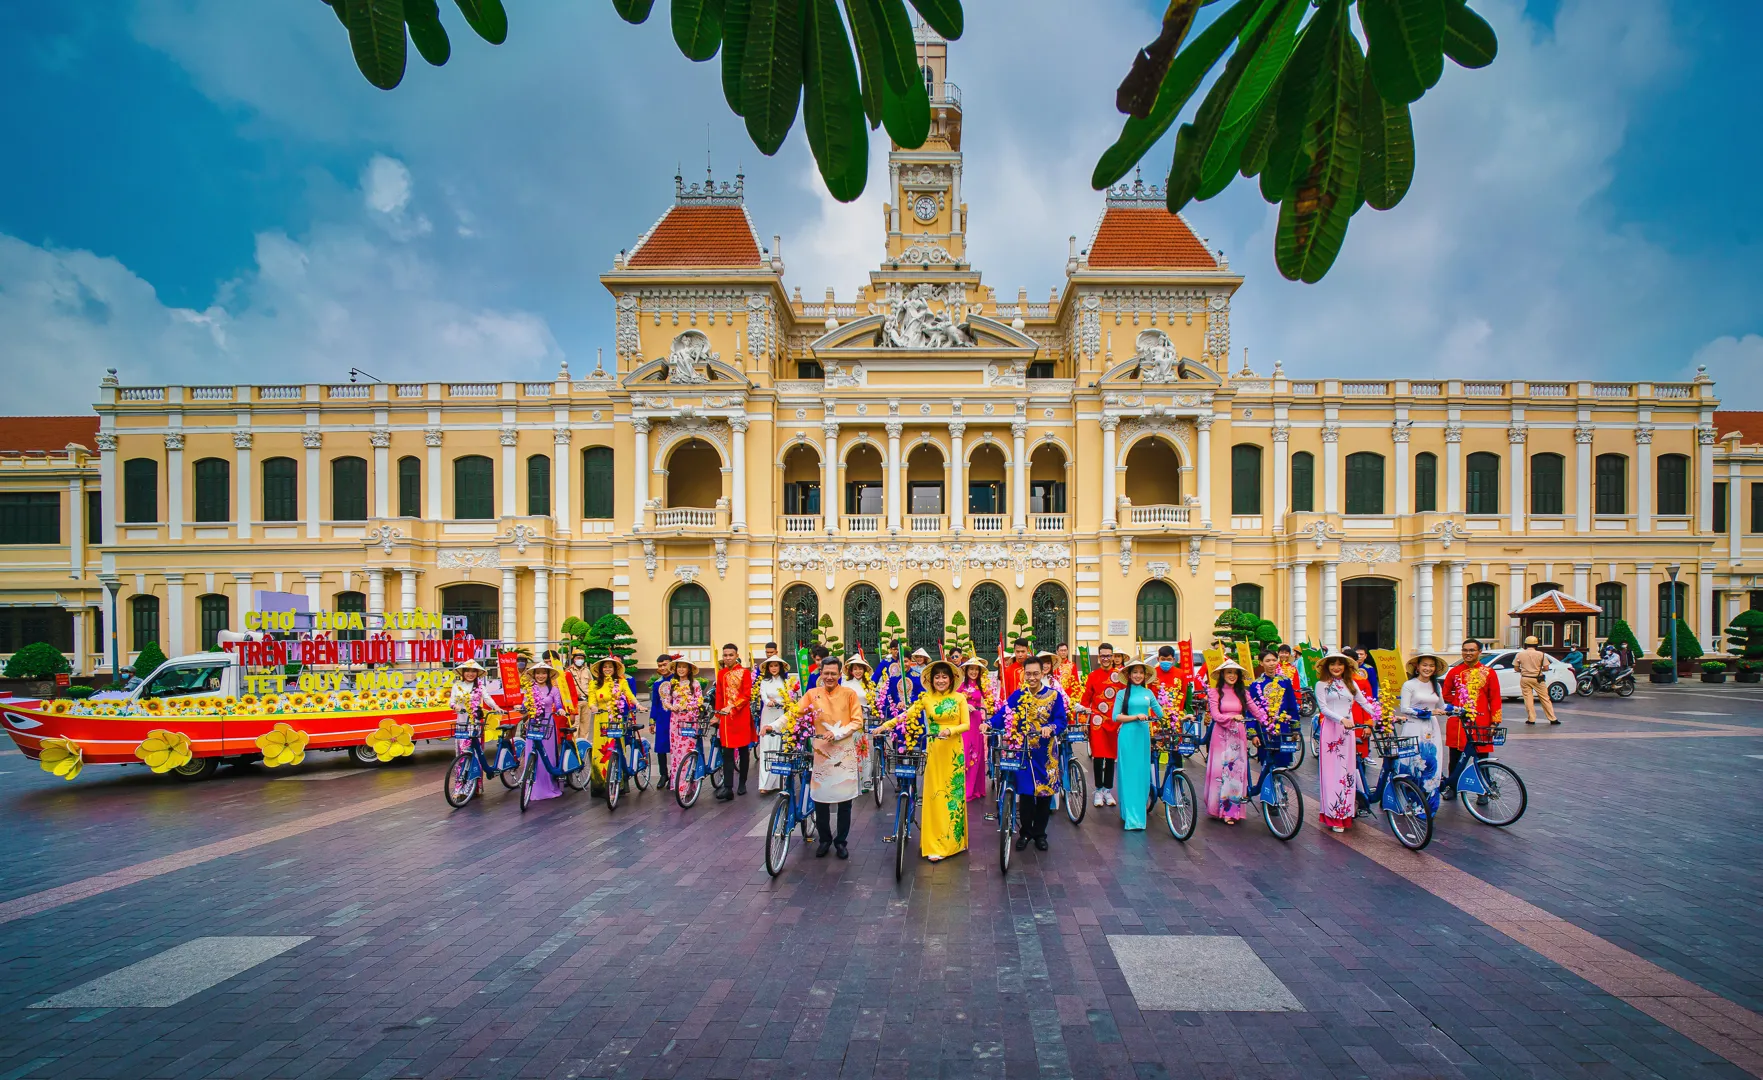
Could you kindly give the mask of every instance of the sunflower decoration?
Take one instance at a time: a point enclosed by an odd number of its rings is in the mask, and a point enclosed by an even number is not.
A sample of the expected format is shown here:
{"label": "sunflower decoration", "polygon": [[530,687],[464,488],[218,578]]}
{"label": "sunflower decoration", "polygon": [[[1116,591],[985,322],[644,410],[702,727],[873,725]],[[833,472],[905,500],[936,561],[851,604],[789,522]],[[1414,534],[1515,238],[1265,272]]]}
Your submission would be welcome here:
{"label": "sunflower decoration", "polygon": [[72,710],[72,702],[68,699],[58,699],[51,702],[48,706],[46,711],[54,715],[68,715]]}
{"label": "sunflower decoration", "polygon": [[256,744],[262,752],[264,765],[271,768],[286,765],[295,765],[303,761],[309,737],[306,732],[297,730],[285,723],[277,723],[275,727],[257,738]]}
{"label": "sunflower decoration", "polygon": [[285,702],[281,697],[271,694],[265,694],[260,701],[260,711],[266,713],[276,713],[282,711],[285,706]]}
{"label": "sunflower decoration", "polygon": [[66,780],[74,780],[83,768],[83,753],[79,745],[69,738],[50,737],[43,740],[40,746],[39,764],[44,771]]}
{"label": "sunflower decoration", "polygon": [[223,698],[218,699],[218,704],[224,712],[236,712],[239,704],[239,698],[230,695]]}
{"label": "sunflower decoration", "polygon": [[305,711],[309,706],[309,699],[304,692],[296,691],[287,697],[287,711],[294,712]]}
{"label": "sunflower decoration", "polygon": [[159,715],[165,712],[165,704],[163,700],[158,698],[149,698],[143,704],[144,711],[149,715]]}
{"label": "sunflower decoration", "polygon": [[389,718],[384,718],[377,729],[368,736],[366,744],[380,760],[387,761],[414,753],[413,739],[414,731],[411,725],[398,724]]}
{"label": "sunflower decoration", "polygon": [[260,700],[256,694],[248,693],[238,698],[238,705],[244,709],[255,709],[261,704]]}
{"label": "sunflower decoration", "polygon": [[189,738],[184,733],[154,728],[135,749],[135,756],[148,765],[154,773],[164,773],[187,764],[192,760],[193,754]]}

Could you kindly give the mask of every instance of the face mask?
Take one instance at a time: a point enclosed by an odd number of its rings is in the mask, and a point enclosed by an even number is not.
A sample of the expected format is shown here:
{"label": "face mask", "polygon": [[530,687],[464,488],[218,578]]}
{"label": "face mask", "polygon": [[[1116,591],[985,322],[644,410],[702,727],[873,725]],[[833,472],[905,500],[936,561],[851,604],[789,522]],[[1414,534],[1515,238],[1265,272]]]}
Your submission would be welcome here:
{"label": "face mask", "polygon": [[1167,672],[1173,669],[1174,665],[1174,661],[1170,660],[1163,660],[1159,662],[1158,666],[1161,671]]}
{"label": "face mask", "polygon": [[586,663],[585,658],[576,658],[572,660],[572,665],[577,668],[584,667]]}

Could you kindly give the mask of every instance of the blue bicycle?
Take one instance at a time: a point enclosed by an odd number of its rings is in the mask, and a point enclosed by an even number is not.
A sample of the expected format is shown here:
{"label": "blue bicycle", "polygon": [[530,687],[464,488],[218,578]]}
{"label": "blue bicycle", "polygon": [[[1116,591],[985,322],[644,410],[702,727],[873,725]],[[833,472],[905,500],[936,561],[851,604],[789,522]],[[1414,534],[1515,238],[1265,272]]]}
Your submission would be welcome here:
{"label": "blue bicycle", "polygon": [[[1260,801],[1263,819],[1273,835],[1283,841],[1290,841],[1302,828],[1304,813],[1303,795],[1295,780],[1296,769],[1303,758],[1303,744],[1296,731],[1286,732],[1283,725],[1277,725],[1273,734],[1280,739],[1276,752],[1263,750],[1261,773],[1255,784],[1250,788],[1249,797]],[[1287,764],[1277,764],[1281,757],[1286,758]]]}
{"label": "blue bicycle", "polygon": [[1455,792],[1465,809],[1481,823],[1496,827],[1506,827],[1518,821],[1527,808],[1528,796],[1524,783],[1515,771],[1480,750],[1482,746],[1503,746],[1507,738],[1504,725],[1483,725],[1469,721],[1459,706],[1447,706],[1446,713],[1463,718],[1463,728],[1469,745],[1444,783]]}
{"label": "blue bicycle", "polygon": [[1158,801],[1163,801],[1166,824],[1175,839],[1184,842],[1192,836],[1196,828],[1198,800],[1192,784],[1182,770],[1183,758],[1196,752],[1200,726],[1198,721],[1185,721],[1173,746],[1167,738],[1154,741],[1152,759],[1152,781],[1147,810],[1149,816]]}
{"label": "blue bicycle", "polygon": [[990,744],[990,778],[996,789],[996,803],[995,816],[999,829],[999,855],[1001,872],[1007,874],[1015,845],[1015,838],[1021,831],[1015,780],[1019,770],[1032,767],[1032,761],[1028,753],[1021,749],[1001,749],[996,731],[989,734]]}
{"label": "blue bicycle", "polygon": [[909,843],[920,794],[920,781],[927,754],[921,749],[895,753],[892,770],[896,794],[896,812],[893,835],[884,838],[884,842],[894,843],[896,847],[896,860],[895,873],[897,882],[903,878],[906,861],[906,850]]}
{"label": "blue bicycle", "polygon": [[545,747],[551,736],[554,719],[548,710],[541,710],[535,715],[527,720],[525,740],[526,754],[520,781],[520,809],[524,813],[530,805],[538,768],[543,767],[552,778],[565,782],[569,788],[579,791],[587,787],[590,779],[589,766],[576,739],[564,739],[555,765]]}
{"label": "blue bicycle", "polygon": [[[680,735],[694,740],[694,748],[686,753],[675,765],[672,780],[676,802],[684,810],[694,805],[700,793],[703,780],[708,778],[714,790],[720,790],[722,785],[722,762],[723,752],[718,735],[718,722],[706,711],[695,721],[684,724]],[[681,718],[675,716],[674,723],[682,723]]]}
{"label": "blue bicycle", "polygon": [[[1367,756],[1357,762],[1360,790],[1366,793],[1368,812],[1382,811],[1388,826],[1399,843],[1411,850],[1422,850],[1431,840],[1433,829],[1433,819],[1423,787],[1401,768],[1402,763],[1419,756],[1419,739],[1373,729],[1370,736]],[[1373,756],[1379,760],[1379,774],[1376,784],[1372,786],[1367,777],[1367,765]]]}
{"label": "blue bicycle", "polygon": [[444,795],[449,805],[456,809],[464,807],[478,792],[482,779],[488,776],[497,776],[510,790],[518,785],[523,758],[524,743],[517,734],[514,725],[502,725],[493,756],[489,753],[483,738],[484,732],[481,719],[456,724],[454,735],[458,745],[456,756],[444,780]]}
{"label": "blue bicycle", "polygon": [[1076,759],[1074,748],[1076,743],[1087,743],[1087,730],[1080,724],[1068,724],[1060,739],[1057,752],[1058,775],[1064,781],[1055,797],[1063,800],[1066,816],[1075,825],[1081,824],[1087,810],[1087,783],[1082,762]]}
{"label": "blue bicycle", "polygon": [[777,877],[784,867],[793,835],[799,825],[805,843],[815,838],[816,828],[813,815],[815,806],[810,790],[809,778],[812,766],[812,751],[802,750],[788,755],[773,757],[767,765],[767,771],[782,778],[782,786],[778,793],[766,834],[765,867],[771,877]]}
{"label": "blue bicycle", "polygon": [[651,765],[650,745],[641,736],[641,726],[628,726],[624,721],[616,720],[605,724],[602,731],[610,746],[606,769],[606,800],[609,811],[615,811],[626,779],[633,779],[639,792],[646,791],[650,783]]}

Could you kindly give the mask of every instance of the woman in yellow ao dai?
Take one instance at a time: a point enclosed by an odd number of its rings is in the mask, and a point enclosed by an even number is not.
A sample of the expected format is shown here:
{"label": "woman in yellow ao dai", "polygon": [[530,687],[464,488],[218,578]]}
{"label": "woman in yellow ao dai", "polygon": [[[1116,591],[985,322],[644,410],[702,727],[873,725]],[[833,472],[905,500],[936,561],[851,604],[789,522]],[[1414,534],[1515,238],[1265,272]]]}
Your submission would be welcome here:
{"label": "woman in yellow ao dai", "polygon": [[924,690],[911,707],[894,720],[881,726],[878,731],[900,730],[910,737],[921,729],[926,760],[921,779],[922,804],[921,853],[932,862],[967,850],[966,764],[962,736],[971,724],[969,699],[956,690],[956,671],[947,661],[938,660],[927,666],[923,680]]}

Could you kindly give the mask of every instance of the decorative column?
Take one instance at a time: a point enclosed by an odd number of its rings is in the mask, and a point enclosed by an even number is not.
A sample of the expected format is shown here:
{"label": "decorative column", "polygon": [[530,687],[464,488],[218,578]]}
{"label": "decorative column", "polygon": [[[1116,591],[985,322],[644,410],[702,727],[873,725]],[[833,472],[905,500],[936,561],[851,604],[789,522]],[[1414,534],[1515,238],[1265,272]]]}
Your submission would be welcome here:
{"label": "decorative column", "polygon": [[837,420],[829,419],[823,420],[822,464],[823,470],[821,505],[824,529],[828,535],[836,535],[843,503],[839,482],[839,428]]}
{"label": "decorative column", "polygon": [[1653,510],[1653,473],[1651,451],[1653,428],[1647,424],[1640,424],[1635,430],[1637,470],[1637,532],[1651,532]]}
{"label": "decorative column", "polygon": [[318,539],[321,535],[321,458],[322,432],[315,428],[302,429],[302,439],[304,448],[305,498],[305,536],[309,539]]}
{"label": "decorative column", "polygon": [[1300,560],[1293,564],[1291,583],[1292,592],[1293,632],[1298,642],[1310,642],[1310,628],[1308,620],[1307,591],[1307,578],[1310,561]]}
{"label": "decorative column", "polygon": [[1434,621],[1434,576],[1436,562],[1422,562],[1417,565],[1417,632],[1416,636],[1418,650],[1433,651]]}
{"label": "decorative column", "polygon": [[901,515],[902,496],[901,483],[901,463],[900,440],[903,428],[902,421],[891,420],[886,423],[887,443],[887,479],[886,502],[887,526],[891,534],[898,534],[902,526]]}
{"label": "decorative column", "polygon": [[86,640],[85,619],[85,608],[74,607],[70,612],[73,644],[71,659],[71,675],[85,675],[85,659],[90,651]]}
{"label": "decorative column", "polygon": [[[1728,487],[1728,546],[1730,562],[1737,563],[1741,558],[1741,517],[1740,513],[1742,486],[1740,458],[1734,453],[1729,462]],[[109,519],[106,518],[106,536],[111,535],[108,531]],[[1763,498],[1763,488],[1759,493],[1752,498]]]}
{"label": "decorative column", "polygon": [[1654,622],[1652,616],[1652,607],[1653,601],[1651,575],[1652,563],[1636,563],[1635,590],[1636,596],[1635,611],[1636,617],[1631,627],[1643,653],[1651,651]]}
{"label": "decorative column", "polygon": [[427,449],[424,517],[431,521],[438,521],[445,517],[442,505],[442,460],[441,449],[443,437],[443,428],[432,427],[423,430]]}
{"label": "decorative column", "polygon": [[513,427],[503,427],[498,431],[501,448],[501,463],[499,483],[501,489],[500,512],[501,517],[513,517],[518,515],[517,429]]}
{"label": "decorative column", "polygon": [[952,531],[958,534],[963,528],[968,499],[965,476],[964,435],[966,425],[964,421],[956,420],[949,423],[948,429],[951,440],[951,487],[948,507]]}
{"label": "decorative column", "polygon": [[648,417],[635,417],[631,422],[634,435],[634,452],[636,460],[633,479],[634,509],[632,523],[632,532],[640,532],[647,526],[646,511],[649,496],[648,491],[651,468],[649,448],[649,437],[651,422]]}
{"label": "decorative column", "polygon": [[[70,556],[70,578],[77,579],[82,578],[87,536],[87,529],[85,521],[86,500],[81,477],[77,474],[68,481],[70,524],[69,550]],[[104,652],[106,648],[102,647],[97,651]]]}
{"label": "decorative column", "polygon": [[1395,485],[1393,513],[1398,516],[1411,513],[1413,504],[1410,495],[1410,478],[1411,456],[1408,451],[1411,421],[1402,418],[1392,423],[1392,434]]}
{"label": "decorative column", "polygon": [[536,648],[541,655],[544,648],[553,640],[554,636],[551,632],[550,606],[551,578],[549,569],[545,567],[536,567],[532,569],[534,585],[533,620],[533,638]]}
{"label": "decorative column", "polygon": [[[1509,563],[1508,611],[1515,610],[1528,599],[1525,586],[1527,563]],[[1508,646],[1519,646],[1520,622],[1518,617],[1509,615],[1507,629]]]}
{"label": "decorative column", "polygon": [[323,609],[321,593],[322,585],[322,572],[310,571],[302,571],[305,594],[312,611],[316,612]]}
{"label": "decorative column", "polygon": [[373,514],[377,519],[389,517],[391,470],[389,458],[390,430],[385,428],[370,429],[370,441],[373,451],[374,493]]}
{"label": "decorative column", "polygon": [[1464,505],[1462,447],[1463,428],[1460,423],[1453,421],[1447,423],[1445,433],[1447,448],[1446,511],[1453,514],[1462,513]]}
{"label": "decorative column", "polygon": [[237,538],[241,540],[249,539],[252,534],[252,454],[253,434],[247,430],[238,430],[232,434],[236,452],[235,469],[235,522]]}
{"label": "decorative column", "polygon": [[385,571],[381,569],[368,569],[366,575],[368,580],[367,613],[371,615],[383,615],[385,599]]}
{"label": "decorative column", "polygon": [[185,636],[185,620],[186,610],[183,573],[167,572],[164,576],[166,584],[167,636],[165,652],[173,657],[190,651]]}
{"label": "decorative column", "polygon": [[116,541],[116,524],[121,515],[123,504],[122,494],[119,487],[116,453],[116,438],[113,432],[101,430],[96,437],[99,460],[101,495],[101,543],[107,546],[114,545]]}
{"label": "decorative column", "polygon": [[1466,563],[1462,561],[1454,561],[1448,564],[1447,589],[1447,626],[1448,640],[1446,644],[1447,650],[1459,647],[1465,638],[1464,610],[1465,598],[1464,572]]}
{"label": "decorative column", "polygon": [[1590,604],[1591,602],[1589,591],[1589,577],[1593,564],[1586,562],[1573,564],[1574,575],[1573,596],[1583,602]]}
{"label": "decorative column", "polygon": [[572,434],[568,426],[560,424],[554,428],[553,483],[551,506],[555,532],[560,536],[567,536],[572,530],[572,492],[571,488]]}
{"label": "decorative column", "polygon": [[1595,478],[1592,460],[1593,429],[1583,424],[1575,428],[1576,456],[1575,504],[1576,530],[1581,533],[1589,533],[1592,528],[1592,513]]}
{"label": "decorative column", "polygon": [[746,434],[750,421],[744,417],[731,418],[733,471],[731,511],[731,530],[738,533],[746,531],[747,488]]}
{"label": "decorative column", "polygon": [[1526,517],[1526,506],[1525,502],[1527,469],[1528,463],[1525,449],[1527,438],[1527,425],[1521,422],[1514,422],[1508,429],[1511,464],[1509,471],[1509,528],[1514,535],[1523,534]]}
{"label": "decorative column", "polygon": [[[1715,595],[1712,563],[1698,565],[1696,580],[1698,599],[1696,611],[1696,631],[1699,639],[1702,643],[1711,643],[1714,635],[1721,627],[1715,626]],[[1712,652],[1712,644],[1703,646]]]}
{"label": "decorative column", "polygon": [[[184,467],[183,463],[185,438],[179,431],[164,435],[164,445],[166,449],[167,497],[166,521],[168,526],[168,539],[181,540],[184,515]],[[76,535],[72,540],[77,544],[80,538]]]}
{"label": "decorative column", "polygon": [[500,605],[500,638],[505,647],[516,640],[517,628],[517,607],[516,600],[517,580],[515,568],[504,567],[501,572],[502,583],[499,595]]}
{"label": "decorative column", "polygon": [[1271,507],[1271,515],[1274,533],[1283,533],[1284,519],[1289,511],[1289,496],[1288,487],[1290,464],[1289,436],[1290,432],[1289,424],[1277,421],[1271,430],[1275,449],[1273,483],[1273,503]]}
{"label": "decorative column", "polygon": [[1019,418],[1012,423],[1012,469],[1010,501],[1013,527],[1019,533],[1026,531],[1027,485],[1026,439],[1028,423],[1025,419]]}
{"label": "decorative column", "polygon": [[[416,582],[418,570],[412,569],[401,569],[400,574],[400,612],[414,612],[417,608],[417,595]],[[416,631],[410,629],[400,630],[400,638],[409,639],[415,636]]]}
{"label": "decorative column", "polygon": [[1339,633],[1339,597],[1338,562],[1334,559],[1328,559],[1323,562],[1322,604],[1324,648],[1340,648]]}
{"label": "decorative column", "polygon": [[1118,416],[1103,415],[1100,422],[1103,440],[1102,497],[1102,525],[1104,529],[1117,529],[1118,504],[1116,467],[1117,449],[1117,430],[1120,420]]}
{"label": "decorative column", "polygon": [[1340,434],[1340,428],[1338,424],[1331,422],[1325,424],[1322,430],[1322,435],[1324,454],[1324,513],[1337,516],[1340,512],[1339,453],[1338,442]]}
{"label": "decorative column", "polygon": [[1197,440],[1197,455],[1196,466],[1198,474],[1197,493],[1202,528],[1210,528],[1214,519],[1212,509],[1212,474],[1210,430],[1215,418],[1210,415],[1202,415],[1196,418]]}
{"label": "decorative column", "polygon": [[[1698,494],[1698,532],[1704,535],[1712,533],[1714,528],[1713,493],[1715,475],[1714,462],[1715,428],[1701,425],[1697,430],[1698,449],[1696,479]],[[1737,515],[1738,493],[1736,489],[1728,486],[1728,519]]]}

